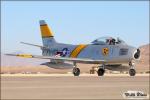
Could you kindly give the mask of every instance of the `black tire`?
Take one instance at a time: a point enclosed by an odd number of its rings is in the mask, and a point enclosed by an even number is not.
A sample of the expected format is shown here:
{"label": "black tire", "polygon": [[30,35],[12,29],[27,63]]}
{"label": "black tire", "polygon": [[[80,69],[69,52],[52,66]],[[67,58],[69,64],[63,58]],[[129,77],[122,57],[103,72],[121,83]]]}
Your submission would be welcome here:
{"label": "black tire", "polygon": [[131,76],[135,76],[136,72],[135,69],[130,69],[129,72],[130,77]]}
{"label": "black tire", "polygon": [[79,76],[80,74],[80,69],[78,68],[73,68],[73,72],[74,76]]}
{"label": "black tire", "polygon": [[103,76],[105,72],[106,71],[102,68],[99,68],[97,72],[98,76]]}

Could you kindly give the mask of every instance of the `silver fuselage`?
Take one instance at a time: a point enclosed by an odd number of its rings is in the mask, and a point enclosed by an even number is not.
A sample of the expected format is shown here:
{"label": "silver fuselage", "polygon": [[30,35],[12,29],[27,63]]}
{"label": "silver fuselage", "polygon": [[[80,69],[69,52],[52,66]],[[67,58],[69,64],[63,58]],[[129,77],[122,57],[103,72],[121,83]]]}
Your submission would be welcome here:
{"label": "silver fuselage", "polygon": [[[110,64],[114,64],[127,63],[134,59],[134,55],[137,49],[134,47],[130,46],[126,44],[122,44],[108,45],[102,45],[88,44],[78,55],[76,58],[81,58],[97,60],[103,60],[108,61],[105,63]],[[44,57],[45,56],[54,56],[57,54],[55,53],[61,51],[65,48],[69,49],[68,50],[65,56],[66,57],[70,57],[71,53],[78,45],[65,44],[59,43],[56,43],[49,45],[49,49],[45,50],[44,49],[42,53]],[[102,49],[104,48],[108,48],[109,50],[108,54],[106,55],[103,54]],[[123,51],[124,50],[126,51]]]}

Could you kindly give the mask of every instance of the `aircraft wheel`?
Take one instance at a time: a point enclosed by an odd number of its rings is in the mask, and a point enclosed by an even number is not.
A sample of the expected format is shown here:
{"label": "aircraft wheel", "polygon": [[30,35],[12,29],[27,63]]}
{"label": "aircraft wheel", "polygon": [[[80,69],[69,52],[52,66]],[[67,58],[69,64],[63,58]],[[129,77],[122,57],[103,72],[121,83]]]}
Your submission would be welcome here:
{"label": "aircraft wheel", "polygon": [[80,74],[80,69],[75,67],[74,69],[73,67],[73,72],[74,76],[79,76]]}
{"label": "aircraft wheel", "polygon": [[136,72],[135,69],[130,69],[129,72],[130,76],[135,76]]}
{"label": "aircraft wheel", "polygon": [[102,68],[99,68],[97,72],[98,74],[98,76],[103,76],[105,72],[106,71]]}

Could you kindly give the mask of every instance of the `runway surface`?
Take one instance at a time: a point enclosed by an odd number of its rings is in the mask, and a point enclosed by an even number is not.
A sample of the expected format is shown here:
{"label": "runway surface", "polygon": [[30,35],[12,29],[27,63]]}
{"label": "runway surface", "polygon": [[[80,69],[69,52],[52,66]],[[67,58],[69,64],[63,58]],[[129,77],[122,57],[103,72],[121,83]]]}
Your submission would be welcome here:
{"label": "runway surface", "polygon": [[123,99],[123,93],[129,90],[138,91],[142,91],[145,93],[149,94],[149,76],[137,76],[133,77],[125,76],[106,76],[102,77],[94,76],[82,76],[78,77],[70,76],[11,76],[7,75],[1,77],[1,98],[4,99]]}

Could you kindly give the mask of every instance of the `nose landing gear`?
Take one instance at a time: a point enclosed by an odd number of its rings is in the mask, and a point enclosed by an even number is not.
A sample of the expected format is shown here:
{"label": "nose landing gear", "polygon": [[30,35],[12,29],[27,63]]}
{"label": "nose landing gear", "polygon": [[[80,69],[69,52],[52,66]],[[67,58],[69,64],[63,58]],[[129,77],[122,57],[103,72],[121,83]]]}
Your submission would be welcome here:
{"label": "nose landing gear", "polygon": [[134,67],[134,63],[130,62],[129,63],[130,68],[129,71],[129,75],[131,76],[135,76],[136,74],[135,68]]}
{"label": "nose landing gear", "polygon": [[129,72],[130,76],[135,76],[136,72],[135,69],[130,69]]}

